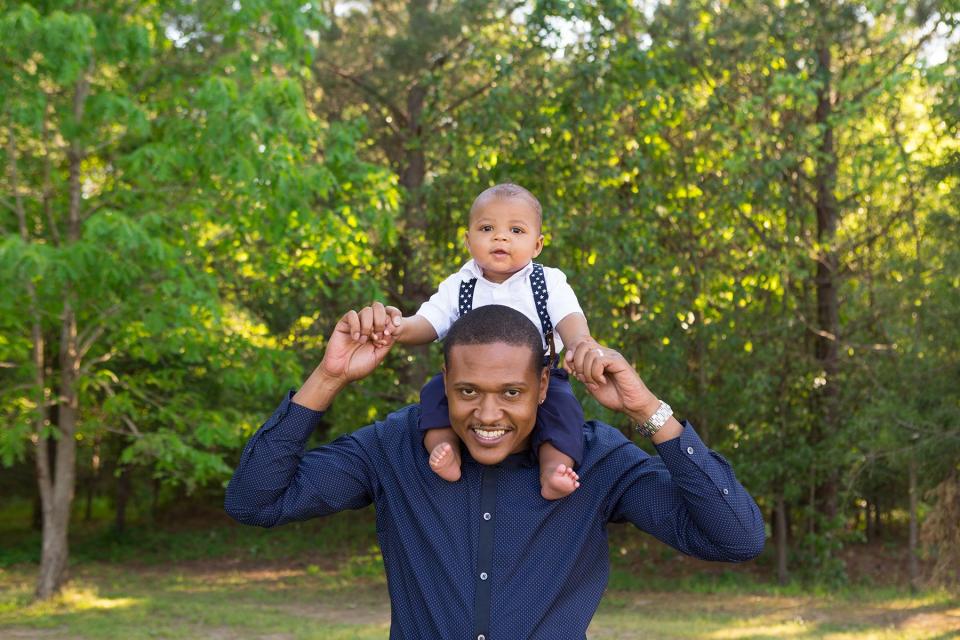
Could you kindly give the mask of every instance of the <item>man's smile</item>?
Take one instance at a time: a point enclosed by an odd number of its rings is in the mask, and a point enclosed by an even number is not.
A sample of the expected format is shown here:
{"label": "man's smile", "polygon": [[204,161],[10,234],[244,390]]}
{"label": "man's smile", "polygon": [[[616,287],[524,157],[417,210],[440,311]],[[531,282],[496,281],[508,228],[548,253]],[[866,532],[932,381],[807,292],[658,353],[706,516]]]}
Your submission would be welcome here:
{"label": "man's smile", "polygon": [[511,429],[501,426],[486,426],[479,425],[470,427],[471,432],[482,444],[495,444],[501,441],[501,439],[509,433]]}

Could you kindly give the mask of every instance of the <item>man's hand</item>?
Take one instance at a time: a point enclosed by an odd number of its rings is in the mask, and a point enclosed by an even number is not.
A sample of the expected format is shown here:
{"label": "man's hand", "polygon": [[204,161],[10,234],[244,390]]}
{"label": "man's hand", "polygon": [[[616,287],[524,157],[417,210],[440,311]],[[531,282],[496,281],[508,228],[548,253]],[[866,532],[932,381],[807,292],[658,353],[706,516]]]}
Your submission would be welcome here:
{"label": "man's hand", "polygon": [[341,380],[344,385],[368,376],[384,358],[394,343],[391,333],[392,322],[388,316],[387,307],[377,301],[359,311],[349,310],[338,322],[328,342],[320,368],[322,373],[333,379]]}
{"label": "man's hand", "polygon": [[[660,402],[646,386],[635,370],[620,353],[588,341],[581,341],[573,352],[567,352],[566,363],[576,378],[584,383],[590,393],[605,407],[625,414],[637,423],[641,423],[653,415],[660,406]],[[658,444],[677,437],[682,433],[683,427],[672,415],[659,431],[651,437],[653,443]]]}
{"label": "man's hand", "polygon": [[637,422],[641,422],[654,413],[659,405],[657,398],[652,394],[634,369],[619,352],[586,340],[579,343],[573,351],[567,351],[566,364],[573,374],[603,406],[612,410],[624,413]]}
{"label": "man's hand", "polygon": [[350,310],[341,317],[330,336],[321,362],[293,398],[294,402],[315,410],[326,410],[336,395],[350,383],[368,376],[383,360],[394,344],[392,333],[392,319],[387,309],[397,310],[376,302],[358,311]]}

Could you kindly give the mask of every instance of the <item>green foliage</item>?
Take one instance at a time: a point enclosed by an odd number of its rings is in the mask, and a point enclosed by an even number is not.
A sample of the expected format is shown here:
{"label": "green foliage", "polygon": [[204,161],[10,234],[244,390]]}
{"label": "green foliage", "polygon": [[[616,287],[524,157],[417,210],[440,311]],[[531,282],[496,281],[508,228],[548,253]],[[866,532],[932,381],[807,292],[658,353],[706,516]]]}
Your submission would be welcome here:
{"label": "green foliage", "polygon": [[[411,313],[435,285],[466,258],[461,236],[471,200],[486,185],[509,179],[529,187],[544,203],[545,262],[566,270],[597,338],[623,351],[653,388],[731,462],[766,514],[781,497],[792,513],[793,559],[815,579],[839,582],[838,549],[864,533],[855,516],[861,502],[906,505],[906,469],[919,459],[921,492],[936,486],[954,470],[960,453],[956,391],[960,382],[958,207],[957,6],[893,1],[815,6],[796,2],[659,3],[646,12],[630,2],[539,2],[521,10],[508,3],[452,2],[428,11],[415,2],[350,3],[335,13],[323,3],[170,1],[142,4],[13,4],[0,11],[0,120],[2,175],[0,261],[0,462],[9,467],[29,454],[39,405],[52,409],[58,401],[60,320],[73,299],[83,353],[79,380],[83,460],[99,446],[119,467],[138,464],[163,481],[192,489],[225,481],[241,446],[280,398],[315,366],[327,335],[342,311],[381,298]],[[377,374],[339,399],[317,439],[351,430],[416,397],[419,378],[435,368],[437,350],[396,350]],[[818,347],[818,265],[835,256],[837,370],[827,374]],[[37,390],[30,356],[35,324],[45,340],[46,384]],[[818,233],[818,208],[827,194],[836,201],[837,229]],[[604,413],[580,391],[588,415],[622,424],[624,419]],[[931,41],[946,50],[943,63],[926,63]],[[817,112],[822,90],[830,85],[828,119]],[[80,204],[77,235],[70,236],[71,202]],[[55,438],[55,420],[39,430]]]}

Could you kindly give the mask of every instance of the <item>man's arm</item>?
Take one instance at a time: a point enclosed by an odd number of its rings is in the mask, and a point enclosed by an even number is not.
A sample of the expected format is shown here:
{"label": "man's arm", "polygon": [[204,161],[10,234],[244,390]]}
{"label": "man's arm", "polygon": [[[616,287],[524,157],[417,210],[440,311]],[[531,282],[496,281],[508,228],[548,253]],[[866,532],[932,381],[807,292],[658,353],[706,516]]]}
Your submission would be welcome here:
{"label": "man's arm", "polygon": [[304,444],[321,419],[322,413],[294,403],[289,393],[276,411],[249,440],[226,491],[224,506],[227,514],[242,524],[272,527],[290,522],[328,515],[342,510],[363,508],[373,502],[378,486],[374,465],[369,460],[367,448],[375,436],[372,425],[305,453]]}
{"label": "man's arm", "polygon": [[[612,490],[609,515],[612,521],[629,521],[685,553],[709,560],[741,561],[755,557],[762,551],[765,540],[764,524],[756,503],[736,479],[727,461],[703,445],[690,423],[681,423],[671,416],[652,439],[660,458],[651,458],[638,448],[625,444],[625,466],[618,485]],[[605,407],[624,413],[637,423],[645,421],[656,411],[660,403],[621,354],[611,349],[584,344],[572,356],[574,375],[584,383],[591,394]]]}
{"label": "man's arm", "polygon": [[[376,492],[375,471],[367,458],[364,442],[373,438],[373,427],[369,427],[305,454],[303,449],[307,439],[339,392],[349,384],[370,374],[383,359],[392,346],[385,308],[377,303],[358,312],[350,311],[341,318],[329,340],[322,360],[295,396],[287,398],[247,444],[226,493],[225,508],[230,516],[243,523],[269,527],[293,520],[300,520],[369,504]],[[385,336],[378,341],[369,339],[375,332]]]}

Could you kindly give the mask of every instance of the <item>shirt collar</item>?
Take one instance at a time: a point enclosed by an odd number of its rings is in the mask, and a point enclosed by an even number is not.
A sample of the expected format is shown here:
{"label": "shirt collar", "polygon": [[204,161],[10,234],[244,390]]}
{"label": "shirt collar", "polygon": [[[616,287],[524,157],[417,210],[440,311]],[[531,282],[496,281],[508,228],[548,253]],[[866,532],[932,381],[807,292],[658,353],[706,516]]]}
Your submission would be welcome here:
{"label": "shirt collar", "polygon": [[[467,274],[472,278],[476,278],[483,281],[482,269],[479,267],[474,259],[471,259],[462,266],[460,271]],[[504,285],[510,283],[515,280],[521,280],[526,278],[533,270],[533,263],[531,260],[528,264],[502,283]]]}

